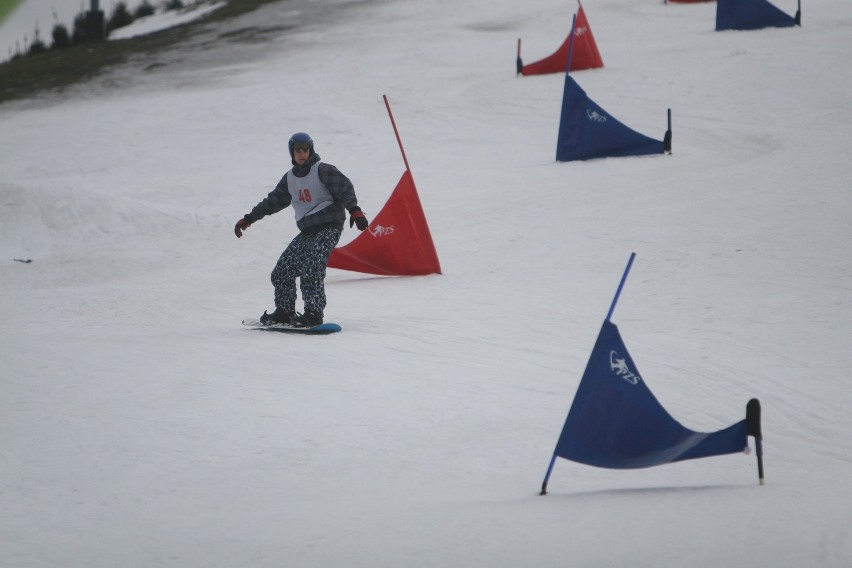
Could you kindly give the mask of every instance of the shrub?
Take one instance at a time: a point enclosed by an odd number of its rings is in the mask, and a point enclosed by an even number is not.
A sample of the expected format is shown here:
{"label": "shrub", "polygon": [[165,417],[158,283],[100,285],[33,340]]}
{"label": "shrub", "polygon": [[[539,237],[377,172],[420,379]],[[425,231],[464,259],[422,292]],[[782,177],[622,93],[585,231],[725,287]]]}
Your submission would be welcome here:
{"label": "shrub", "polygon": [[32,43],[31,43],[27,52],[27,55],[35,55],[41,53],[47,52],[47,47],[40,37],[40,33],[37,27],[34,33],[34,39]]}
{"label": "shrub", "polygon": [[135,9],[133,16],[137,19],[155,14],[155,8],[147,1],[149,0],[145,0]]}
{"label": "shrub", "polygon": [[106,26],[107,35],[114,30],[131,24],[134,20],[134,18],[129,11],[125,2],[121,1],[114,6],[113,11],[108,20]]}
{"label": "shrub", "polygon": [[75,17],[72,26],[72,43],[83,43],[86,39],[85,12],[80,12]]}
{"label": "shrub", "polygon": [[74,19],[72,37],[72,44],[78,44],[103,39],[100,37],[90,37],[87,14],[85,11],[81,11]]}
{"label": "shrub", "polygon": [[169,11],[170,10],[179,10],[185,7],[182,0],[167,0],[165,4],[165,10]]}
{"label": "shrub", "polygon": [[51,47],[53,49],[62,49],[70,47],[72,43],[71,41],[71,37],[66,27],[62,24],[56,24],[52,31],[52,37],[53,41]]}

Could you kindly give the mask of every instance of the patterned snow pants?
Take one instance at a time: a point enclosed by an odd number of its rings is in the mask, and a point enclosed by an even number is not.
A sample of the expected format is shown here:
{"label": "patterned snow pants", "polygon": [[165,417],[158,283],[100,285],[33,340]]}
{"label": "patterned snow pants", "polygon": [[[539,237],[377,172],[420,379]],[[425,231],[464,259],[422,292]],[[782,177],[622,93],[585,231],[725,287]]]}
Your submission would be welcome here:
{"label": "patterned snow pants", "polygon": [[322,316],[326,303],[324,284],[326,273],[328,258],[341,236],[342,231],[338,227],[330,226],[309,234],[300,233],[296,236],[281,255],[271,274],[271,280],[274,287],[275,306],[290,311],[294,311],[297,297],[296,278],[300,278],[300,285],[305,312]]}

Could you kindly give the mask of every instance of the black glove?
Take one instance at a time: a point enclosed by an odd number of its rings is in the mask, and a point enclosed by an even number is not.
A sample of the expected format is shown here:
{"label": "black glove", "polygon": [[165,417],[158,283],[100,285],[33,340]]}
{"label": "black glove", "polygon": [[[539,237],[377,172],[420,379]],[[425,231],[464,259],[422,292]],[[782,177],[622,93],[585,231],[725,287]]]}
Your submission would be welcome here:
{"label": "black glove", "polygon": [[357,206],[350,209],[350,224],[349,222],[350,229],[353,225],[356,225],[359,231],[363,231],[367,229],[369,225],[369,223],[366,217],[359,207]]}
{"label": "black glove", "polygon": [[236,237],[239,238],[241,237],[244,230],[248,229],[251,225],[252,221],[248,215],[245,216],[236,223],[234,230]]}

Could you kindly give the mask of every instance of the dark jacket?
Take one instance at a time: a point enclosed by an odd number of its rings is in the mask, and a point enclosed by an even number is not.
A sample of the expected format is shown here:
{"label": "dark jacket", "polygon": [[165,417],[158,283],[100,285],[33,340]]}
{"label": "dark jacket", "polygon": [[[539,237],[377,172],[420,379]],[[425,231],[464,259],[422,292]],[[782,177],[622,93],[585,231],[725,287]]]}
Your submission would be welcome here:
{"label": "dark jacket", "polygon": [[[298,229],[304,233],[311,233],[319,230],[327,226],[335,226],[342,230],[345,219],[345,210],[351,212],[357,209],[357,200],[352,182],[334,166],[327,163],[321,163],[318,167],[319,179],[332,195],[334,200],[333,204],[313,214],[307,215],[297,222]],[[272,192],[252,209],[250,213],[245,216],[250,222],[256,222],[266,216],[274,214],[291,205],[292,199],[288,189],[286,172]],[[301,166],[294,163],[293,172],[297,177],[303,177],[308,174],[312,165],[321,160],[320,156],[314,152],[308,160]]]}

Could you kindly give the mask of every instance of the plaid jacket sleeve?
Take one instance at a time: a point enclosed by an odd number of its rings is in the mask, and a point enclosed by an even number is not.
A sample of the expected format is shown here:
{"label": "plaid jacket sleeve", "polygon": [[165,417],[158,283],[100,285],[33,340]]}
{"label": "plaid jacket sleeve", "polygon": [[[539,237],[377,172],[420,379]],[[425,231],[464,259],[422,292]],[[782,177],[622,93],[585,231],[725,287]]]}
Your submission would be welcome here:
{"label": "plaid jacket sleeve", "polygon": [[286,173],[281,179],[273,190],[259,203],[254,207],[249,215],[253,221],[257,221],[268,215],[276,213],[287,207],[291,204],[292,198],[288,189]]}
{"label": "plaid jacket sleeve", "polygon": [[332,195],[335,201],[347,210],[357,206],[357,199],[353,185],[351,181],[333,165],[323,162],[319,165],[318,172],[320,180],[326,187]]}

